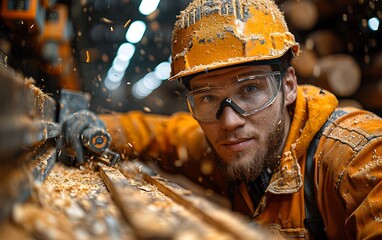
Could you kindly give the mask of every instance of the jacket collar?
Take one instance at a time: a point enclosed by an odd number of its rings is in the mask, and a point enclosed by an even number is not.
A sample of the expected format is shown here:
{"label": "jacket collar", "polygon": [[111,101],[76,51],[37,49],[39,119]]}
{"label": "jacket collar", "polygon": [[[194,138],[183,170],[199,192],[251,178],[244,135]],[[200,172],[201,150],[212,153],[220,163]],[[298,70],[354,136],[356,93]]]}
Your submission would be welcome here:
{"label": "jacket collar", "polygon": [[338,102],[335,96],[329,92],[313,86],[305,85],[307,86],[298,86],[297,92],[297,96],[293,118],[280,163],[275,169],[266,191],[276,194],[284,194],[297,192],[301,189],[303,182],[299,161],[300,158],[305,155],[308,147],[313,138],[327,120],[336,107]]}

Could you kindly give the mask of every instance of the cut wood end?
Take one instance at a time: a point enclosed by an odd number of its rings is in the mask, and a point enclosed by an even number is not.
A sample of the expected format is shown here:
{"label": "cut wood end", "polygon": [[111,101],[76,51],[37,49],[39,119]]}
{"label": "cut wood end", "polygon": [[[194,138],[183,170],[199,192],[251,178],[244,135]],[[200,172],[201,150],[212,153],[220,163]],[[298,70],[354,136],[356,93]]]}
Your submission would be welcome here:
{"label": "cut wood end", "polygon": [[285,16],[288,23],[289,24],[295,28],[299,29],[300,30],[309,30],[313,28],[317,22],[318,20],[318,11],[316,6],[314,2],[310,1],[296,1],[292,0],[294,1],[289,1],[285,3],[284,4]]}
{"label": "cut wood end", "polygon": [[296,69],[296,73],[302,77],[307,78],[312,77],[314,73],[314,67],[316,66],[317,62],[316,54],[311,50],[307,49],[306,47],[302,47],[302,52],[301,50],[300,56],[292,60],[292,66]]}
{"label": "cut wood end", "polygon": [[360,67],[353,57],[349,55],[343,54],[332,55],[323,57],[319,59],[315,67],[314,72],[315,76],[319,77],[323,84],[328,87],[330,91],[331,91],[338,96],[345,97],[350,96],[356,92],[360,86],[361,82],[361,71]]}

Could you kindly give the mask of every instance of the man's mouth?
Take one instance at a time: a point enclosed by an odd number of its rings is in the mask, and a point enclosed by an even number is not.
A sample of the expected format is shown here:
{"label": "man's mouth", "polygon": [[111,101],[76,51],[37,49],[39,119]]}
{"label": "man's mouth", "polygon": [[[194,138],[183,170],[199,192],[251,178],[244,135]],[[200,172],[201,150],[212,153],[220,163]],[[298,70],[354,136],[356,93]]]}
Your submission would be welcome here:
{"label": "man's mouth", "polygon": [[254,139],[252,138],[241,138],[237,139],[227,140],[220,143],[223,147],[231,151],[242,151],[246,149],[252,145],[254,141]]}

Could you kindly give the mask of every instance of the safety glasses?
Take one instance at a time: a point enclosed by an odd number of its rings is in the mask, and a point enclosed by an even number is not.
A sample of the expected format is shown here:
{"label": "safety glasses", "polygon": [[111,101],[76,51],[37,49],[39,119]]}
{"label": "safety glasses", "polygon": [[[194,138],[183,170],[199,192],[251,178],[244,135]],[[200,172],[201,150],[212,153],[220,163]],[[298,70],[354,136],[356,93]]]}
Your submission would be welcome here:
{"label": "safety glasses", "polygon": [[225,86],[208,86],[196,89],[190,92],[186,96],[188,106],[195,119],[202,122],[213,122],[218,120],[225,107],[230,107],[242,116],[248,116],[254,114],[262,109],[266,108],[274,102],[281,88],[281,74],[279,71],[275,71],[264,74],[257,74],[253,72],[250,72],[236,76],[231,83]]}

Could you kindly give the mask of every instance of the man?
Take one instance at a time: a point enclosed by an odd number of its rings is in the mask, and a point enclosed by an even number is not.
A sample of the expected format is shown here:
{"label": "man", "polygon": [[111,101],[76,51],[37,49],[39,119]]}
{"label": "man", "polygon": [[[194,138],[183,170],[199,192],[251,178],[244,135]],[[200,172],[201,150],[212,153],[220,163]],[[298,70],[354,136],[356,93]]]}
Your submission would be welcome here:
{"label": "man", "polygon": [[[172,75],[170,79],[179,79],[190,91],[187,95],[187,102],[191,113],[177,113],[170,117],[134,112],[100,116],[112,136],[114,149],[128,156],[137,156],[141,159],[156,159],[164,169],[180,172],[207,188],[212,189],[230,198],[233,210],[246,214],[255,222],[267,227],[284,236],[294,238],[313,238],[348,239],[378,238],[382,236],[382,140],[382,119],[371,113],[355,109],[336,109],[337,100],[330,92],[311,86],[298,86],[294,69],[290,65],[291,59],[299,53],[299,46],[287,28],[283,15],[271,0],[194,0],[179,16],[173,32]],[[66,136],[71,146],[77,149],[77,156],[81,158],[81,148],[75,143],[78,133],[67,132]],[[87,124],[98,124],[95,116],[87,111],[75,115],[90,118]]]}

